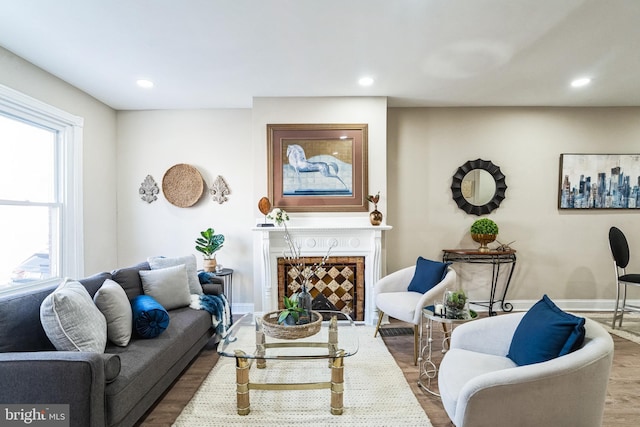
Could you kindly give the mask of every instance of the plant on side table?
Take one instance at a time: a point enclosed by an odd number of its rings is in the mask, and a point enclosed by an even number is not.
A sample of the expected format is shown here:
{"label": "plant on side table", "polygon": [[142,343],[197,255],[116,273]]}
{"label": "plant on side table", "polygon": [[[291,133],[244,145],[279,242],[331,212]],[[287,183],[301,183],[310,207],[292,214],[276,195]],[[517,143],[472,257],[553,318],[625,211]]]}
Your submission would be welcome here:
{"label": "plant on side table", "polygon": [[443,298],[443,304],[445,311],[445,316],[450,319],[468,319],[477,317],[477,313],[475,311],[468,309],[468,298],[463,289],[456,291],[445,291]]}
{"label": "plant on side table", "polygon": [[225,238],[223,234],[215,234],[214,228],[209,228],[206,230],[200,232],[201,237],[198,237],[195,242],[196,244],[195,249],[203,254],[204,260],[204,270],[208,272],[214,272],[217,262],[215,257],[215,253],[222,248]]}
{"label": "plant on side table", "polygon": [[499,231],[499,229],[496,223],[490,219],[486,218],[482,218],[475,221],[471,226],[470,231],[472,239],[477,242],[481,244],[479,251],[482,252],[488,252],[489,250],[487,244],[494,241]]}

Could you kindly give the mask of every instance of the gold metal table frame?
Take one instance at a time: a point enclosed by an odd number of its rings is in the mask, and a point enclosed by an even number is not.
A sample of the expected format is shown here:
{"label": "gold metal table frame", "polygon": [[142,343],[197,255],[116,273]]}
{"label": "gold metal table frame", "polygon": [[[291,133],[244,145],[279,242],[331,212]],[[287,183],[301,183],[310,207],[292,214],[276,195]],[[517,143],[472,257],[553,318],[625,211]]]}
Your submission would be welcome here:
{"label": "gold metal table frame", "polygon": [[[341,415],[343,411],[344,373],[344,358],[357,353],[357,339],[354,332],[350,335],[356,340],[355,345],[349,342],[348,349],[342,348],[339,339],[339,330],[348,327],[355,327],[352,319],[346,314],[339,312],[320,311],[330,321],[324,321],[320,333],[311,340],[307,339],[285,340],[268,340],[262,327],[262,320],[260,316],[246,315],[235,324],[223,342],[219,354],[223,356],[235,358],[236,368],[236,381],[237,411],[239,415],[246,415],[250,413],[250,390],[298,390],[331,389],[330,412],[334,415]],[[267,369],[267,360],[282,360],[323,359],[328,360],[328,367],[331,372],[330,381],[302,383],[258,383],[250,381],[250,371],[254,360],[258,369]],[[251,353],[234,346],[234,336],[237,329],[246,328],[249,324],[253,324],[255,328],[255,351]],[[306,354],[287,354],[288,349],[309,349]],[[343,319],[347,326],[338,327],[338,318]]]}

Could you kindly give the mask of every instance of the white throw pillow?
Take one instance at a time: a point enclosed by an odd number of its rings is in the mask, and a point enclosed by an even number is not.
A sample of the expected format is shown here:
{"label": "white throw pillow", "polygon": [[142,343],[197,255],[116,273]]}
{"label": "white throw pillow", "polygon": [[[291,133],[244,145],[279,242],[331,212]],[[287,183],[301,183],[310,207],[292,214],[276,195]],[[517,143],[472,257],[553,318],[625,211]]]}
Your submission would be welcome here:
{"label": "white throw pillow", "polygon": [[121,285],[111,279],[107,279],[94,295],[94,302],[105,318],[107,323],[107,336],[110,341],[119,346],[127,346],[132,336],[132,332],[133,318],[131,304],[124,290]]}
{"label": "white throw pillow", "polygon": [[107,326],[105,318],[93,301],[85,287],[78,282],[67,279],[43,300],[40,309],[40,319],[45,333],[57,350],[64,351],[81,351],[103,353],[106,347],[107,335]]}
{"label": "white throw pillow", "polygon": [[197,261],[195,255],[188,255],[188,256],[169,258],[171,257],[149,257],[147,260],[152,270],[165,268],[184,264],[186,268],[190,293],[199,295],[203,293],[198,276],[197,267]]}
{"label": "white throw pillow", "polygon": [[190,295],[185,264],[177,266],[154,270],[143,270],[139,271],[143,287],[144,294],[151,296],[167,310],[173,309],[190,305]]}

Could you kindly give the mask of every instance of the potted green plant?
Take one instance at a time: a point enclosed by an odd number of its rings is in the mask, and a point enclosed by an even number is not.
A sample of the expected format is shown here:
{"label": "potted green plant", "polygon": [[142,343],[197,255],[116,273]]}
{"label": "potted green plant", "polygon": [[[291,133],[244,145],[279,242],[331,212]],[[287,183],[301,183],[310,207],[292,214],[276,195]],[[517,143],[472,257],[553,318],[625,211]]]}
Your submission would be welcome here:
{"label": "potted green plant", "polygon": [[293,325],[297,324],[301,314],[305,311],[303,308],[298,306],[298,293],[291,295],[291,298],[284,296],[283,300],[285,308],[280,312],[277,323],[281,324],[284,323],[288,325]]}
{"label": "potted green plant", "polygon": [[470,317],[473,318],[478,315],[473,310],[469,310],[468,305],[468,298],[463,289],[457,291],[445,291],[443,298],[443,305],[445,309],[445,314],[448,319],[466,319]]}
{"label": "potted green plant", "polygon": [[200,232],[201,237],[197,237],[195,249],[203,254],[204,260],[204,270],[208,272],[214,272],[217,262],[215,257],[215,253],[222,248],[225,238],[223,234],[215,234],[214,228],[209,228],[206,230]]}
{"label": "potted green plant", "polygon": [[489,218],[482,218],[475,221],[471,226],[470,231],[472,239],[477,242],[481,244],[479,251],[482,252],[488,252],[489,250],[487,244],[494,241],[499,231],[497,224]]}

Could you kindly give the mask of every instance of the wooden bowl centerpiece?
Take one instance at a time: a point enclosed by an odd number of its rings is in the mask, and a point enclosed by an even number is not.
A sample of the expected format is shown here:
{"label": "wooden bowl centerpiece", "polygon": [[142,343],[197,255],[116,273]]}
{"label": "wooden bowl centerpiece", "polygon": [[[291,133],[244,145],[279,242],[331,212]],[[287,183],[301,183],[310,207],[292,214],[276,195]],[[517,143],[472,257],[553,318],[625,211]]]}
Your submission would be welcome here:
{"label": "wooden bowl centerpiece", "polygon": [[311,313],[312,320],[306,324],[299,324],[290,325],[277,323],[281,312],[282,311],[278,311],[273,311],[265,314],[262,319],[262,325],[264,333],[269,336],[274,338],[291,340],[296,339],[309,337],[319,332],[320,330],[323,318],[319,312],[313,310]]}

